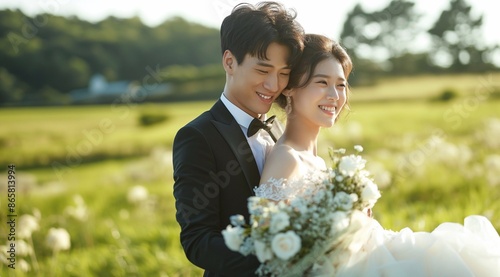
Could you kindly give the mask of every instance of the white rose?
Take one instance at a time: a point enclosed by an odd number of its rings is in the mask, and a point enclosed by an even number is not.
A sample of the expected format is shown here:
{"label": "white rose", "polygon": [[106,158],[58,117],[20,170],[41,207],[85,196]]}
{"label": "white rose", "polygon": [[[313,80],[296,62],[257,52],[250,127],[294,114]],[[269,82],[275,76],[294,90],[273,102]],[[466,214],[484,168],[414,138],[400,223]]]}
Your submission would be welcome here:
{"label": "white rose", "polygon": [[373,204],[375,203],[377,199],[381,197],[380,191],[378,189],[377,185],[367,178],[366,180],[364,180],[365,185],[361,193],[361,198],[365,201],[367,201]]}
{"label": "white rose", "polygon": [[353,176],[356,171],[364,168],[366,162],[361,156],[353,155],[348,155],[350,156],[346,156],[342,157],[339,163],[339,171],[344,174],[346,175]]}
{"label": "white rose", "polygon": [[291,231],[287,231],[286,233],[280,233],[275,236],[272,241],[271,245],[272,249],[276,256],[283,260],[287,260],[295,255],[301,248],[301,239],[295,232]]}
{"label": "white rose", "polygon": [[226,229],[222,231],[222,233],[225,243],[229,249],[234,251],[238,251],[240,247],[243,242],[243,230],[240,226],[236,227],[232,227],[230,224]]}
{"label": "white rose", "polygon": [[257,239],[254,243],[255,251],[256,251],[256,255],[259,261],[262,263],[273,258],[273,254],[271,249],[264,243],[258,240]]}
{"label": "white rose", "polygon": [[46,244],[55,252],[57,252],[61,250],[66,250],[70,249],[71,244],[70,240],[70,236],[69,234],[65,229],[61,228],[50,228],[46,239]]}
{"label": "white rose", "polygon": [[280,212],[273,215],[270,222],[270,232],[273,233],[273,234],[278,232],[289,226],[289,215],[284,212]]}

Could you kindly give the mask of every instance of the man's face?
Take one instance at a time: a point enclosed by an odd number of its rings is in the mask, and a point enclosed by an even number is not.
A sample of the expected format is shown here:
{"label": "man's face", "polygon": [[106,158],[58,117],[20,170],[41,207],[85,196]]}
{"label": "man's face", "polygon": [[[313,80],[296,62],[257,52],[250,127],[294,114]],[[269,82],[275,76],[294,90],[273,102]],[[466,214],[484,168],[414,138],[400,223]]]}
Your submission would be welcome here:
{"label": "man's face", "polygon": [[246,55],[242,63],[238,64],[235,57],[228,51],[224,52],[223,64],[227,74],[227,82],[225,90],[225,95],[231,102],[250,115],[256,117],[269,111],[273,102],[288,84],[290,69],[287,63],[287,59],[289,55],[289,51],[287,47],[276,43],[271,43],[266,51],[266,55],[269,60],[262,60],[257,57]]}

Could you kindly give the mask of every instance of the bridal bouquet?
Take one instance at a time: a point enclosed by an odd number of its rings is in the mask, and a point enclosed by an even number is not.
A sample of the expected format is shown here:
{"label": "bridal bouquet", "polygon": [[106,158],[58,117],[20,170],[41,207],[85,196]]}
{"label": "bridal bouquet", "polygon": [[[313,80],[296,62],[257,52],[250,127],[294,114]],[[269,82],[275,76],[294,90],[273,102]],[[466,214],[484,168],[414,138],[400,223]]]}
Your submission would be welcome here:
{"label": "bridal bouquet", "polygon": [[336,247],[349,244],[349,233],[355,232],[360,226],[357,215],[373,207],[380,195],[377,185],[373,181],[365,167],[366,161],[358,154],[363,150],[361,146],[355,146],[356,154],[346,155],[344,149],[330,151],[330,156],[333,162],[332,167],[324,171],[318,171],[299,180],[288,182],[282,179],[275,179],[269,180],[267,185],[286,193],[287,197],[279,202],[260,197],[249,197],[248,205],[251,220],[247,225],[242,215],[235,215],[231,217],[231,224],[222,232],[225,242],[229,249],[239,252],[244,255],[252,254],[256,255],[261,264],[256,273],[262,276],[305,276],[328,263],[332,268],[331,261],[325,261],[328,252],[334,251]]}

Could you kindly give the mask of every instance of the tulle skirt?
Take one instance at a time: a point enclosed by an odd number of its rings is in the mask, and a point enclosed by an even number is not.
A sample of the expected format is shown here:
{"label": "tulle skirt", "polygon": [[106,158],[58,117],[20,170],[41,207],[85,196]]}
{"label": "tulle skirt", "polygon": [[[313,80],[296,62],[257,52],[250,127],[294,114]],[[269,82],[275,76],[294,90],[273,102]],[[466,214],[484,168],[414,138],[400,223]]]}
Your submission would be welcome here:
{"label": "tulle skirt", "polygon": [[337,265],[328,272],[324,271],[322,275],[329,276],[360,276],[369,277],[434,276],[438,277],[451,276],[455,277],[470,276],[500,276],[500,237],[488,219],[482,216],[470,216],[464,219],[464,225],[453,223],[444,223],[440,225],[432,232],[414,232],[410,229],[406,228],[398,232],[384,230],[376,220],[367,218],[361,229],[354,234],[346,250],[333,251],[328,258],[335,261]]}

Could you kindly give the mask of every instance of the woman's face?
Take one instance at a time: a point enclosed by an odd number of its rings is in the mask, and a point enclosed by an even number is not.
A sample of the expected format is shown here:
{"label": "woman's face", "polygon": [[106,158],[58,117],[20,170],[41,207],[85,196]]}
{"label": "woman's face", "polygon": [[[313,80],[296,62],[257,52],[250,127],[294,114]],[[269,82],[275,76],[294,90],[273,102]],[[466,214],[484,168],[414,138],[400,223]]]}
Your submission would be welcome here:
{"label": "woman's face", "polygon": [[336,59],[332,57],[318,63],[309,82],[305,87],[294,89],[289,92],[292,97],[292,120],[301,120],[303,124],[319,125],[321,127],[331,127],[340,113],[346,102],[347,83],[342,66]]}

